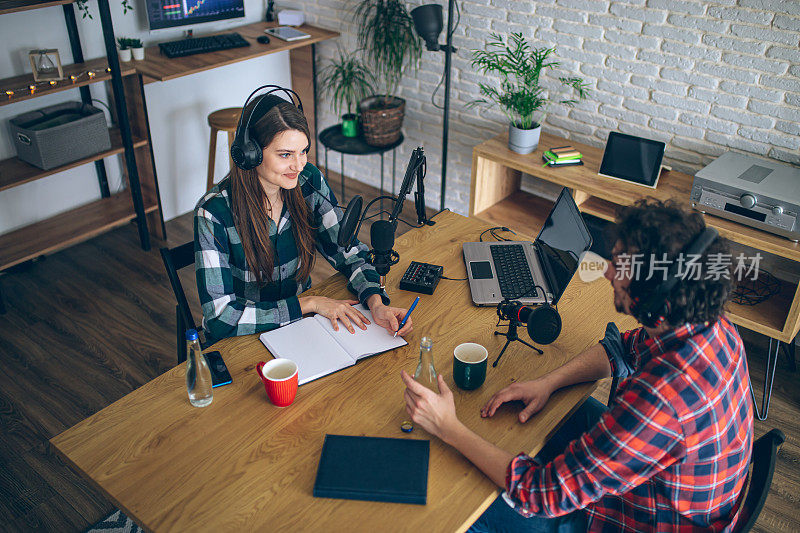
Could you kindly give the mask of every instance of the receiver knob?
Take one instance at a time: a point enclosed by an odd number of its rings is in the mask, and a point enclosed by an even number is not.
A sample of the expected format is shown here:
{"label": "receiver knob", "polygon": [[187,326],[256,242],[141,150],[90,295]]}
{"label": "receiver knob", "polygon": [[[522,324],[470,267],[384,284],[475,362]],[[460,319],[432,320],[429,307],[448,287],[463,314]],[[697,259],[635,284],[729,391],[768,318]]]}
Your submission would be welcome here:
{"label": "receiver knob", "polygon": [[748,208],[753,208],[756,204],[756,197],[751,194],[743,194],[740,198],[740,202],[743,207]]}
{"label": "receiver knob", "polygon": [[783,214],[783,207],[779,206],[774,206],[772,209],[772,214],[776,216],[781,216],[779,215]]}

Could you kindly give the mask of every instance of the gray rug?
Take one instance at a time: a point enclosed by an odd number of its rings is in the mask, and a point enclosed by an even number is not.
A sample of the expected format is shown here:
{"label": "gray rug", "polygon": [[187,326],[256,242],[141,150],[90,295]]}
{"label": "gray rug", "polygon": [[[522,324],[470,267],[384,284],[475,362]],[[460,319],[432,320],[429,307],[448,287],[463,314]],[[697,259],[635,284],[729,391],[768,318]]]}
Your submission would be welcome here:
{"label": "gray rug", "polygon": [[138,533],[142,531],[134,522],[119,510],[117,510],[84,532],[86,533]]}

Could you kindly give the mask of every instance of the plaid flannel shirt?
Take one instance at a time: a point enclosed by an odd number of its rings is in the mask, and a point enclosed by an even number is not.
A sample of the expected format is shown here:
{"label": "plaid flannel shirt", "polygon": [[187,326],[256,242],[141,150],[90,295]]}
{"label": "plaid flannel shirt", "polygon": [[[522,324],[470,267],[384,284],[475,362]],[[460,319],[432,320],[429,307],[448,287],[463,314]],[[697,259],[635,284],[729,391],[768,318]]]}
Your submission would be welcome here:
{"label": "plaid flannel shirt", "polygon": [[[234,223],[230,202],[229,180],[225,179],[203,196],[196,206],[194,220],[196,277],[203,314],[203,327],[209,344],[226,337],[257,333],[277,328],[302,317],[298,296],[310,287],[311,279],[299,280],[295,278],[300,262],[289,211],[284,207],[278,225],[269,220],[270,238],[274,252],[275,264],[268,283],[259,287],[254,273],[247,264],[241,240]],[[319,169],[309,162],[298,177],[302,194],[308,204],[313,226],[317,228],[316,248],[327,261],[348,279],[347,287],[365,306],[367,297],[379,293],[386,304],[389,300],[379,287],[379,276],[373,267],[366,262],[368,248],[356,240],[356,245],[348,250],[338,246],[337,242],[342,210],[331,206],[339,204]]]}
{"label": "plaid flannel shirt", "polygon": [[753,412],[748,390],[749,378],[742,340],[727,318],[722,317],[712,325],[688,324],[650,339],[642,327],[622,335],[624,362],[610,357],[613,374],[622,379],[610,405],[597,424],[572,443],[550,463],[543,465],[522,453],[509,464],[506,481],[508,495],[516,510],[526,516],[560,516],[582,508],[586,512],[590,531],[730,531],[738,515],[752,448]]}

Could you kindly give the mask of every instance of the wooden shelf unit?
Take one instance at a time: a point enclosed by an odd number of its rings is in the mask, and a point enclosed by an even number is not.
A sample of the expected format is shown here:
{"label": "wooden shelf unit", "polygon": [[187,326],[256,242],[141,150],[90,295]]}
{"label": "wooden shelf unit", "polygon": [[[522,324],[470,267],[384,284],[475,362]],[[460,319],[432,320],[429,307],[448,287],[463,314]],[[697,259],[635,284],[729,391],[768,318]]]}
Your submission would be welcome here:
{"label": "wooden shelf unit", "polygon": [[[0,191],[30,182],[73,168],[114,155],[120,154],[124,152],[119,128],[109,128],[109,133],[111,140],[111,148],[107,150],[67,164],[48,170],[43,170],[27,163],[15,157],[0,161]],[[146,147],[149,141],[145,138],[134,136],[134,148]]]}
{"label": "wooden shelf unit", "polygon": [[[128,190],[106,198],[102,198],[0,236],[0,270],[4,270],[18,264],[89,239],[135,219],[136,215]],[[145,211],[149,213],[158,210],[158,203],[152,200],[145,200]]]}
{"label": "wooden shelf unit", "polygon": [[[508,150],[506,134],[501,134],[473,148],[470,214],[488,221],[532,233],[530,226],[540,227],[550,207],[542,208],[535,196],[519,190],[523,173],[570,188],[582,212],[613,222],[619,206],[628,205],[641,198],[652,197],[662,200],[675,199],[687,205],[693,177],[683,173],[672,171],[663,173],[656,189],[602,177],[597,174],[604,150],[543,133],[538,149],[531,154],[521,155]],[[727,313],[734,323],[786,343],[791,342],[800,330],[800,285],[781,281],[780,292],[755,307],[728,303]],[[800,245],[782,237],[711,215],[704,215],[706,224],[717,229],[723,237],[737,243],[800,263]],[[555,168],[543,167],[542,154],[548,147],[572,144],[583,154],[584,165]]]}
{"label": "wooden shelf unit", "polygon": [[[81,101],[88,105],[92,100],[88,85],[110,81],[111,86],[109,107],[114,108],[118,126],[110,128],[111,149],[47,171],[32,166],[14,157],[0,161],[0,192],[5,190],[73,168],[94,162],[102,197],[89,203],[7,233],[0,236],[0,272],[20,263],[88,239],[133,220],[137,222],[142,249],[150,248],[150,232],[158,238],[165,239],[165,231],[151,146],[141,77],[132,63],[120,64],[118,60],[108,0],[99,0],[98,5],[107,57],[84,60],[72,1],[0,0],[0,14],[52,6],[62,5],[73,57],[77,63],[63,66],[65,78],[54,85],[37,84],[32,95],[27,86],[34,84],[33,76],[28,74],[0,79],[0,105],[6,105],[72,89],[79,89]],[[117,155],[125,155],[124,177],[128,186],[124,193],[110,194],[103,159]],[[6,312],[0,293],[0,313]],[[10,98],[4,93],[11,89],[14,93]],[[77,77],[74,83],[69,78],[73,75]],[[88,76],[90,70],[96,74]]]}

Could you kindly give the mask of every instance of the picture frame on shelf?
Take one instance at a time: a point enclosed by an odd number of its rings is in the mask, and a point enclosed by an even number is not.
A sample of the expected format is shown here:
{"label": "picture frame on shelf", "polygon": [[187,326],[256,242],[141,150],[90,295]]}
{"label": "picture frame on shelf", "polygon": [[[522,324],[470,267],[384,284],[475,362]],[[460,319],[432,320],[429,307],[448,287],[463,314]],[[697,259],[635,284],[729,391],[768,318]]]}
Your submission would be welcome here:
{"label": "picture frame on shelf", "polygon": [[57,49],[40,49],[38,50],[30,50],[28,55],[32,69],[33,77],[35,82],[46,81],[52,80],[56,81],[65,79],[59,53]]}

